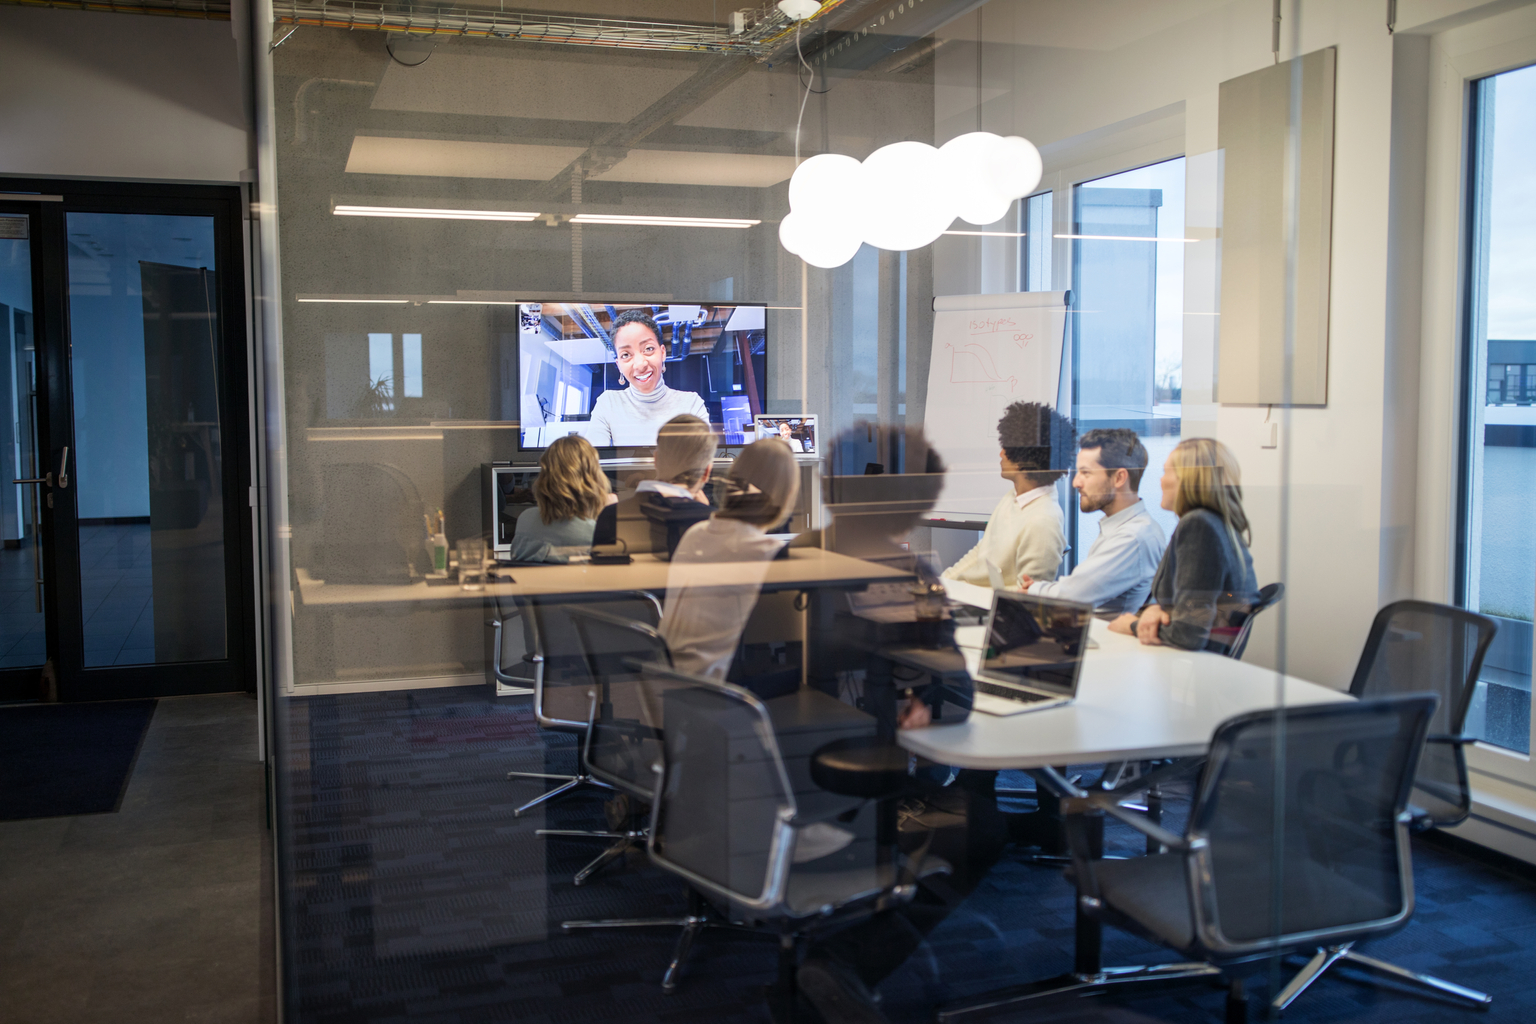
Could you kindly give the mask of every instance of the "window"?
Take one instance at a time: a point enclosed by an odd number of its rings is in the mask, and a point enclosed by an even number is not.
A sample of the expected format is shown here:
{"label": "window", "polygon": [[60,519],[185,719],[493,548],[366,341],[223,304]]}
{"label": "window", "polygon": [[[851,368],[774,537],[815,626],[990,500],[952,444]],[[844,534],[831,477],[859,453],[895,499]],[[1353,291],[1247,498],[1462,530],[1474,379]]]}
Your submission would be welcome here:
{"label": "window", "polygon": [[[1077,184],[1074,189],[1072,290],[1076,315],[1072,317],[1074,418],[1080,433],[1096,428],[1120,427],[1136,430],[1148,450],[1150,463],[1139,488],[1148,509],[1170,535],[1177,518],[1160,509],[1159,468],[1180,437],[1182,384],[1185,205],[1185,161],[1183,157]],[[1072,558],[1075,564],[1097,535],[1098,514],[1079,514]]]}
{"label": "window", "polygon": [[1052,291],[1051,261],[1053,240],[1053,226],[1052,210],[1053,192],[1045,192],[1025,198],[1023,214],[1024,227],[1022,271],[1023,291]]}
{"label": "window", "polygon": [[1490,743],[1527,754],[1530,749],[1531,664],[1536,603],[1536,530],[1530,527],[1530,510],[1536,502],[1536,297],[1529,285],[1536,267],[1536,105],[1536,67],[1526,67],[1475,82],[1472,148],[1472,222],[1466,317],[1466,402],[1460,600],[1465,606],[1496,618],[1500,628],[1484,664],[1468,718],[1466,731]]}
{"label": "window", "polygon": [[423,396],[422,355],[422,335],[418,333],[403,334],[402,369],[403,396],[419,398]]}

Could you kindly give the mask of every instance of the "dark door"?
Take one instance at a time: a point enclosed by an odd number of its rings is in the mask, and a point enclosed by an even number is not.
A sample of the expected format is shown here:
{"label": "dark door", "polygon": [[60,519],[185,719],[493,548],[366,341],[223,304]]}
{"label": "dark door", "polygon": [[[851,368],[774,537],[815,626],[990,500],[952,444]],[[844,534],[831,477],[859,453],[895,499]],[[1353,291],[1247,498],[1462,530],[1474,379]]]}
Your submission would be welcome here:
{"label": "dark door", "polygon": [[101,699],[254,689],[251,484],[240,192],[231,188],[29,182],[0,179],[0,215],[19,238],[0,237],[0,302],[9,308],[9,346],[0,362],[0,503],[0,693],[9,698]]}

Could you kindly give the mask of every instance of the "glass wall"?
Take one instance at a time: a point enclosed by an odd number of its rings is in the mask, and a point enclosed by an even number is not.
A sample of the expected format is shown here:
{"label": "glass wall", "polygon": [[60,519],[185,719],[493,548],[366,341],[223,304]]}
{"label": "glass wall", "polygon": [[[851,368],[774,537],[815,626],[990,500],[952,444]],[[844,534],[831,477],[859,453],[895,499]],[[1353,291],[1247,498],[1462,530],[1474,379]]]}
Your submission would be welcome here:
{"label": "glass wall", "polygon": [[[1407,833],[1397,823],[1429,704],[1361,705],[1346,696],[1375,617],[1406,575],[1388,464],[1419,459],[1384,411],[1381,382],[1407,357],[1387,336],[1382,202],[1393,172],[1392,37],[1341,1],[1287,8],[1278,38],[1269,6],[1155,5],[1112,23],[1082,4],[904,2],[884,9],[830,4],[798,30],[771,20],[758,60],[730,53],[731,20],[694,3],[667,6],[701,48],[589,45],[585,15],[555,19],[577,42],[530,42],[532,31],[417,38],[304,26],[271,51],[280,325],[272,437],[278,625],[276,696],[278,844],[287,1020],[329,1022],[406,1018],[604,1020],[631,1014],[754,1022],[807,1000],[825,1020],[913,1021],[1046,975],[1177,955],[1097,929],[1059,867],[1070,854],[1086,881],[1101,829],[1105,871],[1196,873],[1176,840],[1209,811],[1222,891],[1244,940],[1192,955],[1242,955],[1255,1011],[1291,980],[1276,937],[1314,926],[1360,927],[1345,882],[1366,888],[1382,931],[1408,912]],[[902,175],[850,168],[842,205],[790,184],[798,161],[829,153],[861,161],[890,144],[938,146],[978,130],[1029,139],[1042,164],[1036,181],[1023,145],[985,173],[1013,182],[1012,202],[904,250],[869,244],[985,175],[916,146]],[[869,232],[831,268],[795,257],[791,199],[823,228]],[[1133,1003],[1153,1020],[1221,1019],[1225,994],[1204,984]],[[1411,997],[1327,980],[1327,1014],[1386,1020]],[[1499,387],[1479,378],[1477,396],[1524,395],[1526,359],[1508,332]],[[1300,338],[1323,375],[1320,401],[1289,405]],[[1069,828],[1062,800],[1108,794],[1117,813]],[[719,436],[674,421],[673,412],[703,416]],[[1359,62],[1334,77],[1335,51]]]}

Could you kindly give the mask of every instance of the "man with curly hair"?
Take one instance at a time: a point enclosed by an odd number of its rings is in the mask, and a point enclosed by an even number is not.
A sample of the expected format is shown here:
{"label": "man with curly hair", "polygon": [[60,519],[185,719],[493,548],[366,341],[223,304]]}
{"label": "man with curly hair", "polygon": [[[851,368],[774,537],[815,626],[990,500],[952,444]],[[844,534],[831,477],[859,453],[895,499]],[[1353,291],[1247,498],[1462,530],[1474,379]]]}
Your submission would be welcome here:
{"label": "man with curly hair", "polygon": [[1015,402],[1006,409],[998,424],[1000,475],[1012,485],[995,506],[981,540],[963,557],[943,573],[944,577],[990,587],[995,574],[1004,587],[1017,588],[1022,576],[1034,581],[1055,580],[1066,548],[1063,513],[1056,497],[1055,482],[1069,471],[1075,458],[1076,434],[1072,422],[1047,405],[1033,402]]}

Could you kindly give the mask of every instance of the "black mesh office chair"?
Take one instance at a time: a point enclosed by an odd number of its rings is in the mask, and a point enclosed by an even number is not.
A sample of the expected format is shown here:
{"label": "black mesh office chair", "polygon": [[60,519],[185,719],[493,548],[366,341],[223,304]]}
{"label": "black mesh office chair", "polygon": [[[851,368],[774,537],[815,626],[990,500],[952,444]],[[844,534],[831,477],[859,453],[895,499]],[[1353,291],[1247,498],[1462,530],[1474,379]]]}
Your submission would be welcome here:
{"label": "black mesh office chair", "polygon": [[828,821],[806,812],[791,783],[768,706],[744,688],[647,665],[642,681],[642,708],[662,734],[661,757],[655,771],[648,849],[651,862],[682,879],[690,889],[690,907],[677,948],[663,979],[663,990],[672,991],[696,935],[706,927],[738,927],[777,937],[780,946],[779,979],[774,995],[792,1003],[800,943],[812,933],[844,924],[849,914],[870,913],[912,899],[919,877],[949,870],[945,863],[933,857],[915,865],[877,840],[877,831],[850,819],[846,797],[828,802]]}
{"label": "black mesh office chair", "polygon": [[[616,592],[584,600],[515,598],[535,676],[533,706],[537,723],[543,729],[570,734],[585,739],[591,710],[588,695],[595,685],[571,617],[571,609],[601,610],[618,617],[655,625],[660,622],[661,603],[649,592]],[[590,775],[579,754],[576,775],[510,771],[507,778],[531,778],[556,781],[561,784],[515,809],[515,817],[551,799],[585,787],[611,791],[613,786]]]}
{"label": "black mesh office chair", "polygon": [[[588,723],[581,752],[582,773],[628,797],[635,806],[649,801],[654,785],[652,766],[660,756],[660,737],[646,722],[639,705],[641,695],[637,665],[651,663],[671,667],[671,653],[664,638],[651,626],[594,608],[575,606],[566,609],[593,684],[588,691]],[[604,840],[609,842],[601,854],[576,874],[574,884],[580,886],[598,871],[645,841],[647,831],[630,823],[606,830],[537,829],[540,836]],[[588,927],[615,926],[612,922],[584,922]]]}
{"label": "black mesh office chair", "polygon": [[[1463,747],[1474,740],[1464,735],[1465,721],[1485,656],[1498,628],[1489,617],[1449,606],[1407,599],[1383,607],[1374,620],[1349,690],[1361,700],[1405,693],[1435,693],[1439,701],[1413,783],[1411,806],[1414,830],[1456,825],[1470,814],[1471,798]],[[1490,995],[1363,955],[1346,943],[1321,948],[1274,1000],[1275,1009],[1284,1010],[1329,967],[1342,960],[1484,1008],[1492,1002]]]}
{"label": "black mesh office chair", "polygon": [[1227,651],[1227,656],[1237,660],[1242,658],[1256,619],[1260,613],[1273,606],[1283,599],[1285,591],[1284,583],[1277,582],[1264,586],[1259,590],[1257,599],[1252,606]]}
{"label": "black mesh office chair", "polygon": [[[1407,801],[1436,698],[1420,695],[1305,706],[1240,715],[1222,724],[1215,733],[1183,836],[1174,834],[1120,804],[1119,795],[1101,793],[1064,801],[1080,908],[1101,920],[1179,950],[1195,962],[1106,969],[1038,995],[1083,994],[1144,983],[1215,977],[1224,968],[1290,951],[1384,934],[1406,925],[1413,908]],[[1101,834],[1090,827],[1091,816],[1110,815],[1151,837],[1170,852],[1128,859],[1104,859]],[[1228,1022],[1245,1019],[1246,1005],[1239,981],[1229,988]],[[949,1020],[978,1006],[945,1011],[940,1020]],[[1030,992],[1006,1000],[1014,1004],[1035,996]]]}

